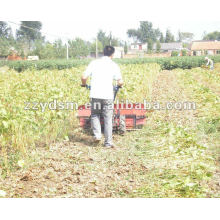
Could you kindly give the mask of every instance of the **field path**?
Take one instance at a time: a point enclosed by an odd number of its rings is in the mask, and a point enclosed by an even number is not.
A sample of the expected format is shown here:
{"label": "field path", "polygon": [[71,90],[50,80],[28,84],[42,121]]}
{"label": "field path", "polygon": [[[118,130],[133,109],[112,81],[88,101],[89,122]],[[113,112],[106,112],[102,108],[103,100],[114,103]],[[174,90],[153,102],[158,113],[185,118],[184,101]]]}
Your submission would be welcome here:
{"label": "field path", "polygon": [[[156,81],[154,82],[152,96],[152,101],[158,102],[162,103],[163,107],[167,102],[192,102],[192,101],[188,95],[180,85],[177,76],[171,71],[165,70],[159,73]],[[195,119],[196,121],[195,115],[197,114],[196,110],[185,111],[183,110],[179,110],[171,109],[173,110],[166,111],[164,110],[160,111],[156,111],[155,114],[158,117],[166,121],[171,122],[175,122],[182,125],[187,125],[191,124],[192,127],[195,123]]]}
{"label": "field path", "polygon": [[[161,188],[165,177],[163,177],[164,173],[171,168],[176,170],[176,167],[180,166],[179,162],[168,156],[169,151],[165,151],[159,136],[161,131],[154,132],[155,123],[155,119],[167,122],[173,122],[183,125],[189,125],[193,127],[196,122],[196,111],[181,111],[177,110],[167,111],[163,110],[152,112],[148,119],[147,126],[150,129],[145,129],[128,133],[124,136],[115,135],[114,139],[118,147],[115,149],[105,149],[101,146],[94,146],[92,142],[91,136],[83,132],[78,128],[68,136],[70,140],[52,144],[48,147],[39,147],[31,152],[32,158],[28,160],[28,166],[11,173],[6,179],[0,180],[0,184],[4,187],[8,197],[107,197],[130,197],[141,196],[145,197],[182,196],[174,190],[168,193]],[[167,101],[184,101],[190,99],[178,83],[177,76],[170,71],[161,71],[153,85],[152,97],[153,101],[158,101],[163,103]]]}

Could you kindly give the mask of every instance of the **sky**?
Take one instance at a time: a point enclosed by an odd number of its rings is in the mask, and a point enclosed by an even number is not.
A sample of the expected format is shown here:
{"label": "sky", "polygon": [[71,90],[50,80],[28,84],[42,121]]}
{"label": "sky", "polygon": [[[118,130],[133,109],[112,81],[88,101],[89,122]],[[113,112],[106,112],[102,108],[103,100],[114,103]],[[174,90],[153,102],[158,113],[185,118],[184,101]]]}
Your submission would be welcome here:
{"label": "sky", "polygon": [[154,28],[158,28],[165,34],[166,29],[169,28],[176,38],[179,30],[183,32],[193,32],[195,36],[194,40],[201,39],[204,32],[220,31],[220,15],[219,11],[220,5],[220,0],[155,0],[151,1],[143,0],[128,1],[118,0],[82,0],[78,1],[70,0],[56,0],[50,1],[40,0],[36,1],[21,0],[17,1],[13,1],[13,8],[11,1],[5,1],[1,3],[0,16],[0,20],[7,21],[35,20],[42,21],[43,25],[42,31],[51,35],[46,36],[48,40],[52,41],[59,37],[63,39],[79,37],[85,40],[93,40],[100,28],[108,33],[111,31],[113,36],[120,38],[122,40],[129,40],[126,33],[129,28],[138,28],[140,21],[148,21],[152,22]]}
{"label": "sky", "polygon": [[[59,35],[59,32],[56,31],[58,26],[60,31],[71,38],[80,37],[86,40],[90,40],[94,39],[99,29],[101,29],[108,33],[112,32],[112,35],[117,37],[123,40],[129,40],[127,34],[127,30],[131,28],[137,29],[139,26],[139,21],[102,21],[104,22],[98,21],[56,21],[58,22],[50,21],[43,21],[43,27],[42,31]],[[201,22],[197,21],[193,22],[192,21],[188,22],[183,22],[185,21],[180,22],[168,21],[164,22],[154,21],[149,20],[153,23],[153,28],[158,28],[165,34],[167,28],[168,28],[177,36],[179,30],[187,32],[191,32],[195,34],[194,40],[201,39],[205,31],[207,32],[211,32],[216,30],[220,30],[220,22]],[[54,37],[47,37],[52,40]]]}
{"label": "sky", "polygon": [[[45,35],[47,40],[52,41],[58,38],[62,38],[64,42],[67,38],[72,39],[79,37],[88,41],[93,41],[98,31],[98,30],[102,29],[104,31],[108,34],[112,31],[112,35],[124,41],[132,42],[132,39],[129,39],[127,35],[127,30],[131,28],[137,29],[139,26],[139,21],[78,21],[48,21],[45,20],[41,21],[43,25],[42,29],[43,35]],[[170,21],[155,21],[151,20],[154,28],[158,28],[165,34],[167,27],[177,38],[179,30],[183,32],[190,32],[194,33],[194,40],[198,40],[202,39],[204,32],[220,31],[220,21],[208,21],[204,22],[196,21],[176,21],[178,22]],[[12,24],[13,30],[19,27]],[[15,23],[19,23],[19,21],[14,21]]]}

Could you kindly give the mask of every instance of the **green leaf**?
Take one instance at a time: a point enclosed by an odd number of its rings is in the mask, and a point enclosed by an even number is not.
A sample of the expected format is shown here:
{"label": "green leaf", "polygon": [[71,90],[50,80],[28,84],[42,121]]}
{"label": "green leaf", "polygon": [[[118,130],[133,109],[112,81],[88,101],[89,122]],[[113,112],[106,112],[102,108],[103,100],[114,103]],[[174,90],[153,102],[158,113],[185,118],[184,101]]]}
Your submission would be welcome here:
{"label": "green leaf", "polygon": [[4,121],[2,121],[3,126],[7,129],[9,126],[8,127],[8,122]]}

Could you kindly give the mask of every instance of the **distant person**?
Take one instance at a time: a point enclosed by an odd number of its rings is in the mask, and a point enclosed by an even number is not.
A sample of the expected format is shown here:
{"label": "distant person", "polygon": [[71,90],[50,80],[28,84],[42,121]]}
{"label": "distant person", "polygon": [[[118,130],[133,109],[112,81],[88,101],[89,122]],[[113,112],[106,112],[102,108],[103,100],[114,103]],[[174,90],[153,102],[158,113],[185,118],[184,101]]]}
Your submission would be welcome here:
{"label": "distant person", "polygon": [[210,58],[206,57],[205,58],[206,62],[207,60],[206,66],[209,66],[210,64],[210,69],[213,70],[214,68],[214,64],[212,60]]}

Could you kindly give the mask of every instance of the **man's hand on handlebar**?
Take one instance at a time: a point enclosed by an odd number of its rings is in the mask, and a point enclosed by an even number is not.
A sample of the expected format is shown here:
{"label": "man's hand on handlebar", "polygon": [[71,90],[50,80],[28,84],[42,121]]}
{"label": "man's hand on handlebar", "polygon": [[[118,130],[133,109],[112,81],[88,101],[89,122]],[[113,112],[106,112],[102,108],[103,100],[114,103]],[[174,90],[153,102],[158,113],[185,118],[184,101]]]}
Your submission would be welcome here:
{"label": "man's hand on handlebar", "polygon": [[84,84],[83,88],[84,87],[86,86],[87,78],[87,77],[82,76],[81,80],[82,84],[83,86]]}
{"label": "man's hand on handlebar", "polygon": [[123,85],[123,81],[121,79],[117,81],[117,84],[121,89]]}

